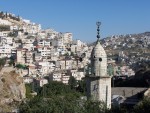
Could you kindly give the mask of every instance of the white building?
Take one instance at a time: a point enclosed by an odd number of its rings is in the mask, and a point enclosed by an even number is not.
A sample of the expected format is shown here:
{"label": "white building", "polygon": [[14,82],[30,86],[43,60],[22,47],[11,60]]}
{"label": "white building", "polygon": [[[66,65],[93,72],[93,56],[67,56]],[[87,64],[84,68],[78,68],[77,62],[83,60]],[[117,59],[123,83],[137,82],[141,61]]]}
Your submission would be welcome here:
{"label": "white building", "polygon": [[67,84],[68,84],[68,82],[70,78],[70,76],[65,74],[62,74],[62,83]]}
{"label": "white building", "polygon": [[23,79],[24,83],[28,84],[33,82],[33,78],[31,77],[23,77]]}
{"label": "white building", "polygon": [[10,28],[11,31],[15,30],[19,30],[19,26],[17,25],[11,25]]}
{"label": "white building", "polygon": [[55,64],[53,62],[43,61],[39,61],[39,63],[38,61],[36,65],[38,66],[42,66],[41,67],[39,70],[42,75],[45,76],[51,72],[54,71],[55,67]]}
{"label": "white building", "polygon": [[13,43],[13,38],[11,37],[0,37],[0,42],[3,46],[4,45],[8,44],[9,45]]}
{"label": "white building", "polygon": [[8,57],[8,59],[11,55],[11,51],[13,47],[9,45],[2,45],[4,46],[0,46],[0,55],[1,59],[3,57]]}
{"label": "white building", "polygon": [[83,77],[85,77],[85,73],[84,72],[80,72],[76,70],[71,70],[71,75],[78,81],[82,80]]}
{"label": "white building", "polygon": [[69,78],[70,80],[70,75],[65,71],[56,71],[51,74],[53,75],[50,75],[50,79],[53,81],[56,81],[61,82],[65,84],[68,84]]}
{"label": "white building", "polygon": [[69,44],[72,42],[72,36],[73,38],[72,33],[68,32],[65,33],[63,33],[63,42],[66,44],[70,43]]}
{"label": "white building", "polygon": [[51,48],[45,46],[45,47],[40,46],[36,46],[37,52],[38,53],[40,53],[42,57],[47,57],[51,56]]}
{"label": "white building", "polygon": [[62,78],[62,76],[61,72],[54,72],[51,76],[50,74],[52,81],[56,81],[61,82]]}
{"label": "white building", "polygon": [[0,18],[0,25],[12,25],[12,23],[10,21],[6,20]]}

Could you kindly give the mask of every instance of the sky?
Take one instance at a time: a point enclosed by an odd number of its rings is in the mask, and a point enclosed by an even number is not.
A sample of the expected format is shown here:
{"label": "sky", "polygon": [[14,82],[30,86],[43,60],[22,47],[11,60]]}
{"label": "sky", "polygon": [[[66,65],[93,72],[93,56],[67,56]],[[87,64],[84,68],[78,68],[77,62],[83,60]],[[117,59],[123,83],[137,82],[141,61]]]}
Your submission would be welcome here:
{"label": "sky", "polygon": [[140,33],[148,31],[150,31],[150,0],[0,0],[0,11],[11,13],[15,14],[16,16],[20,16],[25,19],[28,19],[38,24],[41,24],[43,29],[51,28],[59,32],[72,32],[73,34],[73,39],[79,39],[84,42],[92,42],[96,40],[96,22],[99,21],[102,23],[100,27],[100,32],[101,38],[104,38],[112,35]]}

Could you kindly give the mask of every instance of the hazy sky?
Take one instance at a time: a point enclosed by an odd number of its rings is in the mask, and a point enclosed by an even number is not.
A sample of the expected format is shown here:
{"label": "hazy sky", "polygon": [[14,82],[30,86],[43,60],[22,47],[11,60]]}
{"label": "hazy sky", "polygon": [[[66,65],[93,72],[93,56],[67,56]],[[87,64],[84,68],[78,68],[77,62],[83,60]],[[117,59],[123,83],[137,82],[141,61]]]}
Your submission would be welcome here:
{"label": "hazy sky", "polygon": [[100,21],[102,22],[101,29],[101,36],[102,38],[116,34],[139,33],[147,31],[150,31],[150,0],[0,0],[0,11],[15,13],[13,14],[18,15],[26,19],[32,20],[30,21],[41,24],[43,29],[48,28],[52,28],[57,31],[60,32],[72,32],[73,34],[73,38],[75,39],[79,39],[83,41],[90,42],[96,40],[96,21]]}

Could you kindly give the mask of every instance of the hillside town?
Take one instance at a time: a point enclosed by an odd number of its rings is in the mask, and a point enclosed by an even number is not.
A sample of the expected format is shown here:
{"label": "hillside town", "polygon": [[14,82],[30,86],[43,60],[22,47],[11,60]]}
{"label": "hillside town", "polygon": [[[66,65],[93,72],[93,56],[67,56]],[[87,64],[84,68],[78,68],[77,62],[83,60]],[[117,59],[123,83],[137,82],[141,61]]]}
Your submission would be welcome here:
{"label": "hillside town", "polygon": [[[43,30],[40,24],[37,24],[30,21],[19,16],[16,16],[13,14],[1,12],[0,15],[0,58],[7,58],[7,64],[4,66],[8,66],[12,65],[23,78],[25,83],[32,83],[33,81],[37,83],[41,86],[48,83],[48,80],[44,77],[48,77],[50,81],[59,81],[65,84],[68,84],[68,81],[71,75],[78,81],[82,79],[85,75],[86,68],[90,63],[90,57],[93,45],[88,45],[82,41],[73,39],[73,34],[70,32],[61,33],[63,32],[58,32],[52,29],[47,29]],[[136,62],[140,60],[149,61],[150,59],[149,55],[150,39],[150,33],[145,33],[138,35],[116,35],[111,37],[105,38],[101,40],[102,46],[105,48],[108,55],[108,69],[107,71],[110,76],[126,76],[130,77],[135,75],[136,68],[137,66]],[[137,50],[137,47],[141,48],[143,49]],[[129,49],[135,50],[135,51],[129,51]]]}
{"label": "hillside town", "polygon": [[[78,39],[74,39],[73,33],[69,32],[59,32],[52,29],[42,29],[41,25],[28,20],[10,13],[1,11],[0,14],[0,68],[1,71],[0,74],[1,79],[0,84],[5,87],[1,88],[4,94],[1,98],[2,105],[9,104],[3,108],[7,109],[10,103],[16,102],[20,102],[25,99],[30,99],[27,93],[33,98],[39,95],[43,97],[47,101],[51,96],[44,90],[47,89],[53,90],[52,86],[48,86],[50,83],[57,86],[56,91],[61,82],[62,89],[67,90],[64,88],[70,85],[69,83],[72,78],[73,77],[78,84],[71,88],[74,94],[75,89],[79,93],[83,93],[80,100],[81,101],[85,100],[91,96],[94,101],[104,101],[108,109],[110,109],[112,105],[120,107],[121,104],[131,105],[131,106],[136,104],[140,101],[141,97],[139,97],[140,94],[149,95],[149,91],[146,84],[150,84],[148,76],[149,72],[150,64],[150,32],[148,32],[137,34],[115,35],[101,39],[100,38],[100,28],[101,23],[99,22],[96,23],[97,27],[97,41],[89,44]],[[16,113],[19,107],[12,107],[11,105],[10,109],[13,109]],[[87,85],[81,88],[80,83],[81,81]],[[143,80],[139,85],[137,82],[139,78]],[[30,91],[28,91],[29,86],[27,85],[32,85]],[[56,93],[55,97],[58,93],[52,90],[52,94]],[[65,97],[60,95],[56,98]],[[86,90],[86,97],[85,95],[83,90]],[[78,103],[78,99],[74,98],[77,103]],[[46,97],[44,94],[47,94],[47,99]],[[35,90],[36,88],[41,91]],[[3,107],[0,105],[1,109]],[[78,105],[81,107],[83,105]],[[27,100],[24,104],[26,104]]]}
{"label": "hillside town", "polygon": [[[77,81],[78,80],[81,80],[84,75],[84,66],[88,64],[89,60],[88,59],[90,55],[84,53],[88,53],[89,48],[86,43],[83,42],[79,40],[73,40],[73,34],[69,32],[61,33],[63,32],[58,32],[52,29],[47,29],[45,30],[41,29],[41,25],[40,24],[36,24],[28,20],[22,18],[13,14],[5,13],[1,12],[0,15],[0,29],[1,27],[0,36],[0,59],[5,57],[9,60],[5,66],[13,65],[23,78],[25,83],[32,83],[34,78],[37,81],[41,87],[42,86],[47,83],[48,83],[48,80],[44,79],[45,76],[49,76],[49,79],[53,81],[60,81],[65,84],[68,84],[68,81],[71,75],[75,77]],[[18,67],[21,66],[23,67]],[[22,68],[25,67],[27,68]]]}

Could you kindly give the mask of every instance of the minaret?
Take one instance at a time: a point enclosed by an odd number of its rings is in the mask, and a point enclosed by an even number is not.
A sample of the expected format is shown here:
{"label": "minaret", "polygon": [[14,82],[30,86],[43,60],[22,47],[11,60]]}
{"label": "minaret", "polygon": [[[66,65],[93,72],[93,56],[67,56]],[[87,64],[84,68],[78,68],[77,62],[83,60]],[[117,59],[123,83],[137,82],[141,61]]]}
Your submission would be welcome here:
{"label": "minaret", "polygon": [[105,51],[103,47],[101,46],[100,41],[100,28],[99,28],[101,24],[102,23],[98,22],[96,23],[97,27],[97,40],[95,46],[93,48],[91,55],[91,70],[90,74],[88,74],[86,75],[87,85],[87,96],[92,98],[95,101],[103,101],[107,106],[107,108],[111,108],[111,79],[109,75],[107,73],[107,56]]}

